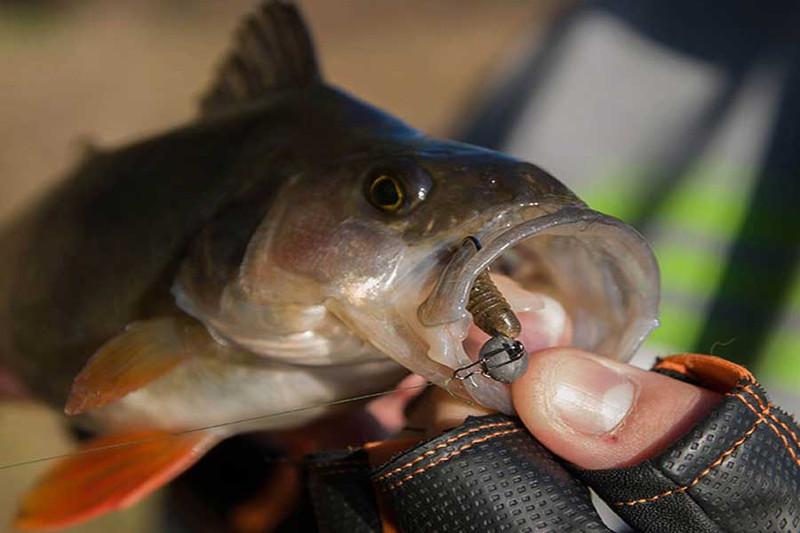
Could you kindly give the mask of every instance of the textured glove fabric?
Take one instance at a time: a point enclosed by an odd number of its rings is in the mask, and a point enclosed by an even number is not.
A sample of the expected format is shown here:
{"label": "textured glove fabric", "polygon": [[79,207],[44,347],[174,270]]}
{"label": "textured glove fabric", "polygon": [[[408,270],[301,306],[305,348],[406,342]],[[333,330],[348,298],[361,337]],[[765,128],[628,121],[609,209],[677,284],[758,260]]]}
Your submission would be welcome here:
{"label": "textured glove fabric", "polygon": [[469,418],[466,423],[397,456],[374,472],[373,480],[385,504],[393,510],[400,530],[410,533],[433,532],[478,532],[497,531],[541,533],[570,532],[608,532],[593,507],[588,490],[570,475],[551,453],[535,440],[518,420],[502,415]]}
{"label": "textured glove fabric", "polygon": [[630,468],[592,471],[573,468],[575,475],[594,489],[636,530],[645,533],[796,533],[800,531],[800,431],[793,418],[771,404],[767,396],[754,380],[747,378],[740,380],[715,409],[682,438],[656,457]]}

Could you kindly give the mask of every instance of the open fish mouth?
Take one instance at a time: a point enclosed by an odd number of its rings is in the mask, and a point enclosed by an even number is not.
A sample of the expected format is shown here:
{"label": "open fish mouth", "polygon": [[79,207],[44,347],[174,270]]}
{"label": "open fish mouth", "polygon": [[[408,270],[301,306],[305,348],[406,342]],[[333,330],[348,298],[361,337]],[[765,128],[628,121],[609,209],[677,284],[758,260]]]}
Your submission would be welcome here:
{"label": "open fish mouth", "polygon": [[[426,336],[431,342],[430,357],[454,371],[474,363],[477,357],[473,339],[475,328],[467,308],[472,287],[479,275],[488,269],[516,313],[521,316],[522,330],[521,339],[530,352],[555,345],[569,345],[622,361],[629,360],[651,331],[658,325],[659,271],[653,252],[644,237],[630,226],[617,219],[586,208],[569,207],[550,214],[545,214],[505,228],[488,230],[477,236],[481,243],[479,250],[469,239],[456,251],[428,297],[417,310],[418,319],[423,327],[436,334]],[[476,372],[462,382],[466,392],[481,404],[508,412],[513,411],[506,386]],[[559,312],[567,317],[559,321]]]}

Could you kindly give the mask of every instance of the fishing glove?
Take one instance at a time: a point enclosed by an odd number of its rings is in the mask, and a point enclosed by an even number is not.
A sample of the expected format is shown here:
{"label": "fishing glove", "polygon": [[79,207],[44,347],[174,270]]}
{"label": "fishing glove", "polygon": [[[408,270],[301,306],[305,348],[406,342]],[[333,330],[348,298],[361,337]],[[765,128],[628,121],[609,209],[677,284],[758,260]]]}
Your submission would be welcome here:
{"label": "fishing glove", "polygon": [[655,457],[630,467],[604,470],[585,470],[564,462],[535,440],[518,419],[500,414],[470,418],[463,424],[423,443],[384,442],[353,451],[329,452],[311,457],[308,469],[309,487],[321,532],[466,532],[515,531],[537,533],[560,532],[610,532],[591,503],[590,487],[635,531],[650,533],[735,533],[800,532],[800,429],[792,417],[771,403],[767,394],[746,369],[712,356],[680,355],[661,360],[652,370],[726,395],[694,428]]}

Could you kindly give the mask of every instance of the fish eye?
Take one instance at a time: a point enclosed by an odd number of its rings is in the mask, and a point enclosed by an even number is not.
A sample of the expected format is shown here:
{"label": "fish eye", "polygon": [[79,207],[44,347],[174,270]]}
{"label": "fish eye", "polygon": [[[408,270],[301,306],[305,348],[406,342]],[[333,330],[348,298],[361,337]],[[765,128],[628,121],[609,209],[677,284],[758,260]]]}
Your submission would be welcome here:
{"label": "fish eye", "polygon": [[427,170],[413,160],[402,158],[398,158],[375,167],[367,173],[364,188],[364,195],[370,204],[384,213],[395,215],[404,215],[409,213],[428,198],[434,184],[433,179]]}
{"label": "fish eye", "polygon": [[397,178],[387,173],[381,173],[374,178],[369,186],[368,196],[371,203],[380,209],[389,212],[396,212],[403,204],[405,195],[402,187]]}

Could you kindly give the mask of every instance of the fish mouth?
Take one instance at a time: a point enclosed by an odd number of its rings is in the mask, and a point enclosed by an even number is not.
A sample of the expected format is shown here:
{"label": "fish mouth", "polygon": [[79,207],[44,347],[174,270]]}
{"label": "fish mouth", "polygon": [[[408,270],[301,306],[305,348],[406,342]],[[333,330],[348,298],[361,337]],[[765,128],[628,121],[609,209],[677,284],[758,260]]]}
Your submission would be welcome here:
{"label": "fish mouth", "polygon": [[[530,321],[541,321],[542,306],[561,307],[568,317],[565,321],[544,325],[523,321],[523,336],[527,327],[536,332],[522,340],[533,351],[555,345],[568,345],[622,361],[628,361],[657,324],[660,280],[657,263],[651,248],[642,235],[629,225],[613,217],[583,207],[566,207],[554,213],[540,215],[509,227],[485,230],[476,235],[481,244],[479,250],[469,238],[457,249],[427,298],[417,309],[418,320],[426,331],[430,347],[429,357],[454,371],[476,361],[476,352],[468,346],[472,320],[467,308],[471,288],[479,274],[489,269],[491,274],[512,283],[517,296],[508,299],[515,312],[532,310]],[[478,373],[461,382],[465,392],[481,404],[507,412],[513,412],[506,386]],[[553,338],[539,342],[536,335]],[[570,332],[547,330],[560,327]]]}

